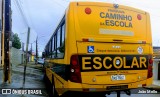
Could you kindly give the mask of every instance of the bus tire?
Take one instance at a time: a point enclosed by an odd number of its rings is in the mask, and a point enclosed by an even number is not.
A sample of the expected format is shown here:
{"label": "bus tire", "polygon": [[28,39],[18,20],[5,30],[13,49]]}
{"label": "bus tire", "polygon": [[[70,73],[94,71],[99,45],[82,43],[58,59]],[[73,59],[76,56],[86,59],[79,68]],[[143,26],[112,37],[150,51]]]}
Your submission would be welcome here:
{"label": "bus tire", "polygon": [[47,71],[44,71],[43,80],[46,84],[47,77],[46,72]]}
{"label": "bus tire", "polygon": [[55,88],[54,77],[52,73],[52,97],[59,97],[57,92]]}
{"label": "bus tire", "polygon": [[47,80],[46,75],[47,74],[44,74],[43,76],[43,80],[46,84],[46,78]]}

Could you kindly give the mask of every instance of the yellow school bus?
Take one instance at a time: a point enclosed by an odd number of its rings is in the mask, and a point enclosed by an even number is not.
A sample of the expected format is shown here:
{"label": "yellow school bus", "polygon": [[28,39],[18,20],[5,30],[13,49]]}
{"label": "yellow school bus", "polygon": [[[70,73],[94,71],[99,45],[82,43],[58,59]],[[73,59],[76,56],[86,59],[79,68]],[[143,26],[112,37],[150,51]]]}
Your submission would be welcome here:
{"label": "yellow school bus", "polygon": [[86,93],[98,93],[103,92],[110,93],[115,90],[119,96],[120,91],[124,91],[128,94],[130,94],[129,90],[141,87],[144,87],[152,84],[152,66],[153,62],[152,57],[152,37],[151,31],[150,18],[149,13],[138,9],[120,5],[118,4],[114,4],[98,2],[71,2],[66,10],[65,14],[50,39],[46,46],[44,51],[45,59],[45,78],[46,82],[50,87],[51,94],[54,96],[59,96],[66,93],[70,91]]}

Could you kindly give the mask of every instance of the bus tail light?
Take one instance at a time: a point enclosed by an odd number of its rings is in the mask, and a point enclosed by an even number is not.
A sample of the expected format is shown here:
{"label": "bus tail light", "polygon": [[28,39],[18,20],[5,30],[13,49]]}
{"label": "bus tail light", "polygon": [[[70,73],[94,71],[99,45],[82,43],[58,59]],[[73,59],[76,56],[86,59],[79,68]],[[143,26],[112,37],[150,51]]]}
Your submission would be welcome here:
{"label": "bus tail light", "polygon": [[153,69],[152,71],[153,67],[152,69],[153,64],[153,60],[154,59],[150,58],[148,64],[149,62],[148,67],[148,73],[147,78],[151,78],[153,75]]}
{"label": "bus tail light", "polygon": [[78,59],[78,55],[72,55],[71,58],[70,63],[71,61],[70,65],[71,63],[70,72],[70,81],[74,82],[81,83],[81,78],[80,65]]}
{"label": "bus tail light", "polygon": [[85,7],[85,13],[87,14],[91,14],[91,9],[87,7],[86,9]]}

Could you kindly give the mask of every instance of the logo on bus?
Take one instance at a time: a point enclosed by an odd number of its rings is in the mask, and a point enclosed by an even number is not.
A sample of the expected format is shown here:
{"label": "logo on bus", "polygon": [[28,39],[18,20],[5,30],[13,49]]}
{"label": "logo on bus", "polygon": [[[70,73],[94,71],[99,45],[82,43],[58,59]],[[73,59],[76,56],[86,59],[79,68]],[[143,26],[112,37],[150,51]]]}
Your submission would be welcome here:
{"label": "logo on bus", "polygon": [[118,8],[120,6],[117,4],[113,4],[114,8]]}
{"label": "logo on bus", "polygon": [[137,50],[139,54],[142,54],[143,52],[143,48],[142,47],[138,47]]}
{"label": "logo on bus", "polygon": [[88,53],[94,53],[94,46],[89,46],[87,47]]}

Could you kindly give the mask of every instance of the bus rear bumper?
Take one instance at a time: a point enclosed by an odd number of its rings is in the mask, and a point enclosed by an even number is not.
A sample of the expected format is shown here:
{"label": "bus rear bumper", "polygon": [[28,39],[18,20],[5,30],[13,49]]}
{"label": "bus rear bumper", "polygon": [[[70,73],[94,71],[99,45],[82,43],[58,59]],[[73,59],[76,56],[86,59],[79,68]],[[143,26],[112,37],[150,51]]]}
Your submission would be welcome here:
{"label": "bus rear bumper", "polygon": [[112,85],[114,84],[97,84],[99,85],[95,84],[86,84],[82,83],[84,84],[70,82],[69,81],[68,88],[67,90],[70,91],[76,91],[91,92],[101,92],[105,91],[103,92],[110,91],[125,90],[138,88],[147,86],[152,84],[152,78],[146,80],[140,81],[139,81],[131,83],[116,84]]}

